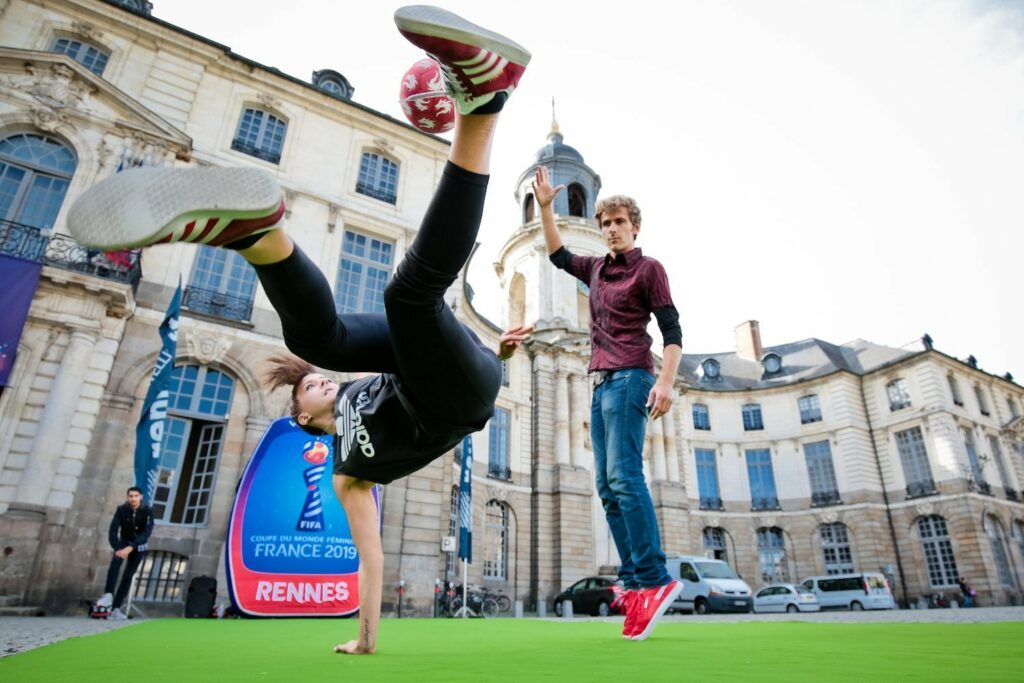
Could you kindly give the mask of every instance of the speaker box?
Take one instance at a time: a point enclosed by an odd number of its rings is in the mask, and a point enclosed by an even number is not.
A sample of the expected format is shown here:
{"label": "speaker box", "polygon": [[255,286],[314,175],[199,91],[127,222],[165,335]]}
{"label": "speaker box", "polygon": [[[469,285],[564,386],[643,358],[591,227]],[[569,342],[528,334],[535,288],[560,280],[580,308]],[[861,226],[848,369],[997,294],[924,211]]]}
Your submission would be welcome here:
{"label": "speaker box", "polygon": [[215,578],[207,576],[197,576],[190,581],[185,605],[185,618],[207,618],[211,616],[216,597],[217,583]]}

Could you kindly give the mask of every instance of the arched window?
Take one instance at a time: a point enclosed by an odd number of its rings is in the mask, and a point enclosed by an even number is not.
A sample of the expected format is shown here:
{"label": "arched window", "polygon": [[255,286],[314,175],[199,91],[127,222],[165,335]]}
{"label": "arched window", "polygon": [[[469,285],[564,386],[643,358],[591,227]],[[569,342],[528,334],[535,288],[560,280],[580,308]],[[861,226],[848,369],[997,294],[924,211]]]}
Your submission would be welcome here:
{"label": "arched window", "polygon": [[[0,220],[17,223],[21,226],[4,226],[3,251],[29,258],[38,258],[45,243],[38,230],[48,230],[53,227],[77,164],[75,156],[67,146],[50,136],[32,133],[18,133],[0,140]],[[39,254],[22,253],[23,249],[19,249],[26,241],[41,242]]]}
{"label": "arched window", "polygon": [[184,595],[184,584],[188,566],[188,557],[171,552],[151,550],[147,552],[138,570],[138,578],[133,598],[139,600],[162,602],[182,602]]}
{"label": "arched window", "polygon": [[372,152],[364,152],[361,159],[356,189],[357,192],[391,204],[396,204],[397,199],[398,167],[397,163],[378,153]]}
{"label": "arched window", "polygon": [[703,531],[703,544],[706,554],[710,552],[710,556],[716,559],[728,562],[728,558],[724,530],[718,527],[705,527]]}
{"label": "arched window", "polygon": [[998,519],[991,515],[986,515],[984,521],[985,530],[989,540],[999,578],[1002,585],[1007,588],[1014,589],[1014,581],[1010,564],[1005,535]]}
{"label": "arched window", "polygon": [[854,572],[854,567],[849,539],[846,526],[842,523],[823,524],[819,528],[821,538],[826,574],[833,575]]}
{"label": "arched window", "polygon": [[783,531],[777,527],[763,527],[757,530],[758,546],[762,583],[783,582],[788,581],[788,571]]}
{"label": "arched window", "polygon": [[515,327],[525,324],[526,310],[526,294],[525,277],[520,273],[516,273],[513,277],[509,289],[509,327]]}
{"label": "arched window", "polygon": [[232,149],[276,164],[280,162],[283,145],[287,129],[287,123],[280,117],[258,108],[247,107],[243,109],[239,122],[236,134],[231,146]]}
{"label": "arched window", "polygon": [[102,76],[109,58],[109,51],[96,45],[80,39],[63,37],[56,37],[51,47],[51,52],[67,55],[84,66],[97,76]]}
{"label": "arched window", "polygon": [[486,522],[485,527],[486,543],[484,565],[484,577],[490,579],[503,580],[507,579],[509,524],[509,510],[507,505],[495,500],[490,500],[486,507]]}
{"label": "arched window", "polygon": [[528,193],[525,198],[523,205],[523,223],[525,224],[534,220],[535,216],[535,201],[533,193]]}
{"label": "arched window", "polygon": [[229,320],[245,321],[250,319],[255,295],[257,277],[254,268],[236,251],[205,246],[200,246],[183,300],[184,306],[191,310]]}
{"label": "arched window", "polygon": [[567,196],[570,216],[586,217],[586,207],[587,203],[586,194],[582,186],[578,183],[571,183],[567,189]]}
{"label": "arched window", "polygon": [[224,373],[206,366],[187,365],[176,367],[172,372],[168,413],[152,506],[155,519],[164,523],[203,526],[207,523],[214,485],[225,438],[226,424],[234,389],[234,380]]}
{"label": "arched window", "polygon": [[921,542],[929,578],[929,585],[934,588],[956,586],[959,576],[955,559],[949,537],[948,530],[945,519],[937,515],[918,518],[917,527]]}

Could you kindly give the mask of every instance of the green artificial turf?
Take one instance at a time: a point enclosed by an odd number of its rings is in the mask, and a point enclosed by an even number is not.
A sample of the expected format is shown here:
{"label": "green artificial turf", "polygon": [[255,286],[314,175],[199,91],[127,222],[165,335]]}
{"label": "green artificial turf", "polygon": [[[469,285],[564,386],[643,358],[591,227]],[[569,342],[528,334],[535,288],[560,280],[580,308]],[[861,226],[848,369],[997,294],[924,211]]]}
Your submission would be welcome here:
{"label": "green artificial turf", "polygon": [[177,683],[200,681],[439,681],[548,680],[571,681],[735,680],[752,681],[999,681],[1022,680],[1024,622],[965,624],[864,624],[787,622],[705,623],[695,620],[662,623],[647,642],[629,642],[620,637],[621,623],[577,621],[419,619],[383,620],[376,655],[370,657],[333,654],[332,646],[355,636],[356,620],[156,620],[94,636],[71,639],[0,660],[0,682],[45,681],[173,681]]}

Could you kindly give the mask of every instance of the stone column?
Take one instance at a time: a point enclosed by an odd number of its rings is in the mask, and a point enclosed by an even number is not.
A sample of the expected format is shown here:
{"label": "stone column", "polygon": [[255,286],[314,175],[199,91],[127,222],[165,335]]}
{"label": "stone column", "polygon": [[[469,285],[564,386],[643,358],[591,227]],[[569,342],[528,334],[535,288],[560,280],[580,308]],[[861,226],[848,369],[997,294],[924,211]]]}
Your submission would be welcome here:
{"label": "stone column", "polygon": [[575,373],[571,378],[570,390],[571,394],[571,406],[569,427],[571,450],[571,459],[574,466],[584,468],[588,467],[584,439],[585,425],[588,421],[588,410],[589,406],[586,385],[584,377]]}
{"label": "stone column", "polygon": [[16,492],[14,505],[21,507],[38,508],[45,507],[60,456],[65,447],[73,416],[77,408],[81,390],[92,352],[97,342],[97,336],[92,332],[82,329],[73,329],[70,334],[70,340],[48,395],[48,400],[40,418],[26,468],[21,477]]}
{"label": "stone column", "polygon": [[673,483],[680,483],[680,466],[677,445],[676,405],[674,403],[669,413],[662,418],[664,434],[664,443],[666,454],[667,464],[668,480]]}
{"label": "stone column", "polygon": [[559,369],[556,376],[555,415],[555,444],[556,462],[560,465],[570,465],[569,395],[568,375],[565,370]]}
{"label": "stone column", "polygon": [[665,448],[663,427],[664,417],[648,422],[648,431],[650,432],[651,446],[651,455],[653,474],[654,481],[665,481],[667,478],[667,472]]}

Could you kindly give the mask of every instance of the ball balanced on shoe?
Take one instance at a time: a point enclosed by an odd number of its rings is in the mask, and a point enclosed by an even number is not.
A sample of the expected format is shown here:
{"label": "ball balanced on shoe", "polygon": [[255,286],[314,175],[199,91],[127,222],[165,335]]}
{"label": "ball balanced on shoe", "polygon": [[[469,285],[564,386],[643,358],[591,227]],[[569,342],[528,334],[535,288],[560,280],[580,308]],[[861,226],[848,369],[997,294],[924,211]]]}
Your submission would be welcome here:
{"label": "ball balanced on shoe", "polygon": [[432,133],[444,133],[454,128],[454,103],[445,90],[444,80],[437,62],[429,58],[424,58],[413,64],[403,77],[400,89],[400,102],[403,112],[412,125],[423,132]]}

